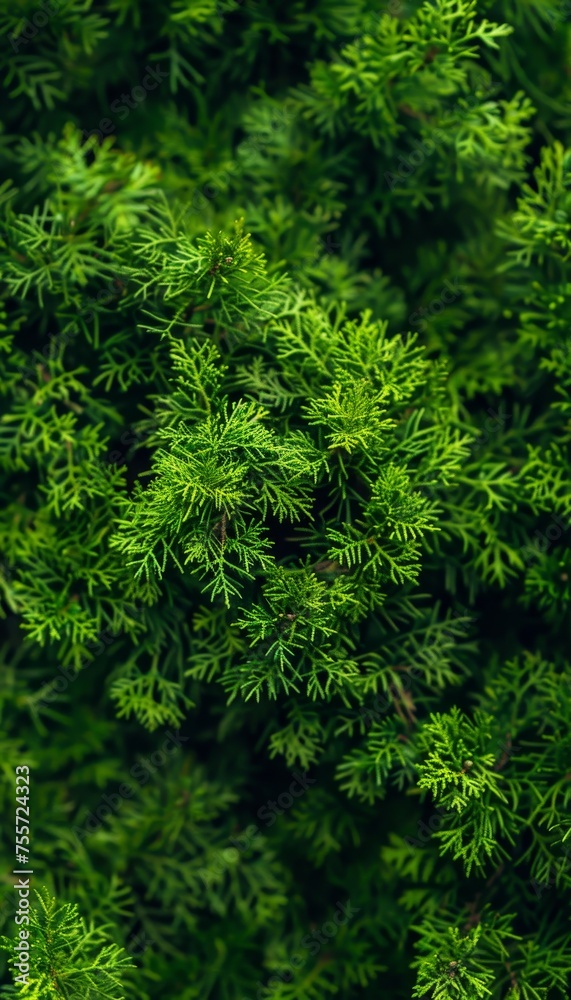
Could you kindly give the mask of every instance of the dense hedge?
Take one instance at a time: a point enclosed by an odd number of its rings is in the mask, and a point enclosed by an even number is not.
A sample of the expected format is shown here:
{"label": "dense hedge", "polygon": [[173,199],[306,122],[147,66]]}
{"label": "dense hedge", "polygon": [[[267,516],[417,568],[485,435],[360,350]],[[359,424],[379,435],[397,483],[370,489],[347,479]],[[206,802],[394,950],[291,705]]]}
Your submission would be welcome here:
{"label": "dense hedge", "polygon": [[[4,993],[33,999],[322,1000],[326,997],[547,1000],[568,995],[571,763],[570,617],[571,432],[571,97],[569,4],[550,1],[429,0],[419,2],[217,0],[20,0],[0,12],[5,104],[1,136],[0,539],[2,757]],[[30,768],[30,911],[14,884],[14,776]],[[29,964],[14,969],[15,936],[30,946]]]}

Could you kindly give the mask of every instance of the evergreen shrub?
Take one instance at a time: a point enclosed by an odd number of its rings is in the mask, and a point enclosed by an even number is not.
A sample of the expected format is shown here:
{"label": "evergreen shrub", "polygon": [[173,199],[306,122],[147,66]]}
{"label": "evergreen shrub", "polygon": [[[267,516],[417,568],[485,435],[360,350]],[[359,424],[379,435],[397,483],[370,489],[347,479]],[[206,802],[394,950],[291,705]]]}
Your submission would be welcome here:
{"label": "evergreen shrub", "polygon": [[[2,995],[37,1000],[326,1000],[481,1000],[556,1000],[570,987],[571,605],[571,7],[556,0],[293,0],[1,0],[0,29],[4,110],[1,134],[0,539],[2,842]],[[14,847],[15,789],[31,811]]]}

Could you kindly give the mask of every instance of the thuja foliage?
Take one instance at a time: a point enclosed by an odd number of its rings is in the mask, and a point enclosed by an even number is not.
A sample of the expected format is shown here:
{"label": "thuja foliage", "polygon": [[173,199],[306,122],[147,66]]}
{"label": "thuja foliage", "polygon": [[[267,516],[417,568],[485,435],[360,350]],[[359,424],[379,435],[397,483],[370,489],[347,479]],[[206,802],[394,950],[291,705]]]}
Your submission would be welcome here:
{"label": "thuja foliage", "polygon": [[[4,104],[0,190],[0,482],[1,706],[4,995],[34,999],[319,1000],[327,996],[432,1000],[556,1000],[570,987],[571,701],[570,667],[571,389],[571,24],[569,4],[554,1],[426,0],[274,2],[267,0],[47,0],[0,4]],[[15,982],[14,798],[16,766],[30,769],[30,973],[26,984]]]}
{"label": "thuja foliage", "polygon": [[[34,961],[34,971],[25,984],[21,982],[23,978],[15,969],[15,980],[20,979],[19,988],[13,990],[14,994],[32,998],[70,996],[80,996],[86,999],[99,996],[117,996],[122,970],[133,964],[116,944],[104,944],[108,937],[106,927],[95,927],[79,917],[77,904],[59,905],[45,890],[36,892],[37,906],[30,909],[29,929],[37,956]],[[12,952],[12,942],[5,936],[0,943],[5,951]],[[15,962],[12,954],[8,964]]]}

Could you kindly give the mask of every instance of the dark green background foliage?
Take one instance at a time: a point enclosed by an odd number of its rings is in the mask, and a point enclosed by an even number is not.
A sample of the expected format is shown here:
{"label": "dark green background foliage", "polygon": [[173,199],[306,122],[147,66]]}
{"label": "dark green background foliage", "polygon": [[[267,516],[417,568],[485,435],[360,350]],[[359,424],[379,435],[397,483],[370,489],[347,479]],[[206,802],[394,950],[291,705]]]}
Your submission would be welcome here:
{"label": "dark green background foliage", "polygon": [[5,94],[1,146],[0,549],[3,868],[4,995],[12,996],[14,768],[30,764],[35,899],[29,998],[224,1000],[555,998],[568,996],[571,766],[570,603],[571,429],[571,6],[558,0],[429,0],[425,2],[344,0],[106,0],[1,0],[0,49]]}

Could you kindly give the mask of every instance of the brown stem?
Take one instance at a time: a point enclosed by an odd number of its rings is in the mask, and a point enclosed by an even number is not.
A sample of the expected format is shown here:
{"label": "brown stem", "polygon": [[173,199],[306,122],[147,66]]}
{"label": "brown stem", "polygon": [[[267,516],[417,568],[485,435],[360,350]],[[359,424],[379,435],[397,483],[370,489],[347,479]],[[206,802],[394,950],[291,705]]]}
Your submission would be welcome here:
{"label": "brown stem", "polygon": [[397,109],[407,115],[423,121],[428,121],[428,116],[422,112],[418,111],[414,109],[409,105],[405,103],[401,103],[397,105]]}

